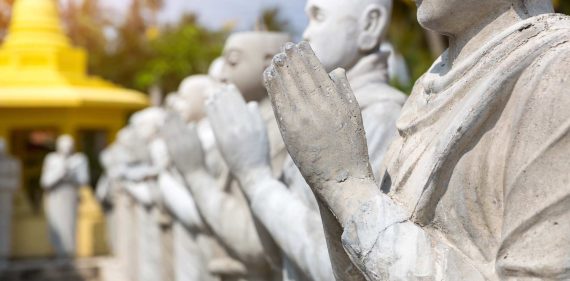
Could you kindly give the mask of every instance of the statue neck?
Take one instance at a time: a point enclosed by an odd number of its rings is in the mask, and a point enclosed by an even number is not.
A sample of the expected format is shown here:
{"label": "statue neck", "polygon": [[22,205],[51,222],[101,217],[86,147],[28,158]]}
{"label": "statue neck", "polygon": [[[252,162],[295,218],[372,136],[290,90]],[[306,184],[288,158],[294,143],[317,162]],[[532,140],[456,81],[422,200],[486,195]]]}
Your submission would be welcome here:
{"label": "statue neck", "polygon": [[472,25],[467,29],[455,34],[449,36],[449,45],[448,56],[450,63],[449,67],[460,63],[471,54],[482,47],[492,38],[497,34],[522,20],[541,14],[552,12],[551,9],[538,7],[527,7],[523,4],[520,6],[509,6],[496,9],[496,13],[490,15],[478,23]]}

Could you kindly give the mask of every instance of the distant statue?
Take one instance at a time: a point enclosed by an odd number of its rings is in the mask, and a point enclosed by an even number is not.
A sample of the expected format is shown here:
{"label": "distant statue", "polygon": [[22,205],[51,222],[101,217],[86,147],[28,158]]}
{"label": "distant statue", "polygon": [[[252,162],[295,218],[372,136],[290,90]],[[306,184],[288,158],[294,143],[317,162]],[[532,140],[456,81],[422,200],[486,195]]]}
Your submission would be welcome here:
{"label": "distant statue", "polygon": [[[246,266],[242,277],[246,280],[270,280],[279,274],[280,263],[279,252],[263,228],[258,225],[250,210],[246,199],[235,178],[227,172],[217,176],[208,169],[208,159],[213,152],[204,150],[201,137],[196,126],[187,126],[171,122],[165,126],[164,137],[173,161],[184,177],[205,223],[228,250],[232,257]],[[268,32],[242,32],[231,35],[225,43],[223,64],[219,70],[219,80],[236,84],[247,101],[258,101],[264,118],[273,134],[270,135],[274,145],[271,151],[275,157],[276,171],[280,170],[286,154],[263,83],[263,70],[269,65],[272,57],[289,38],[288,34]],[[212,264],[212,269],[219,268],[217,264]],[[213,141],[209,141],[205,146],[211,145]]]}
{"label": "distant statue", "polygon": [[[285,161],[282,173],[276,176],[270,171],[275,165],[269,151],[268,133],[253,103],[247,105],[236,88],[228,87],[221,90],[209,104],[207,110],[221,151],[233,174],[237,177],[250,205],[253,214],[268,231],[283,253],[284,265],[290,279],[302,280],[301,276],[313,280],[332,280],[335,273],[338,280],[344,280],[349,276],[359,275],[358,269],[347,259],[333,274],[322,223],[333,218],[321,218],[318,203],[298,169],[290,158]],[[354,90],[355,96],[354,102],[362,111],[369,155],[373,165],[380,166],[389,143],[396,134],[396,122],[406,96],[388,84],[388,52],[378,51],[389,26],[392,0],[330,0],[326,1],[308,0],[306,9],[309,22],[303,37],[309,41],[328,71],[340,67],[347,69],[348,81]],[[308,84],[301,82],[295,85],[300,89],[307,88]],[[295,44],[289,43],[283,48],[289,52]]]}
{"label": "distant statue", "polygon": [[19,161],[11,157],[7,152],[4,140],[0,138],[0,270],[9,257],[11,248],[11,229],[12,207],[13,195],[21,185],[21,165]]}
{"label": "distant statue", "polygon": [[83,153],[74,153],[74,141],[70,135],[61,135],[56,142],[56,151],[47,155],[44,161],[41,178],[41,185],[45,191],[45,209],[47,217],[49,229],[50,239],[58,258],[70,258],[75,255],[76,241],[76,227],[78,200],[78,190],[81,186],[85,186],[89,181],[89,171],[87,158]]}

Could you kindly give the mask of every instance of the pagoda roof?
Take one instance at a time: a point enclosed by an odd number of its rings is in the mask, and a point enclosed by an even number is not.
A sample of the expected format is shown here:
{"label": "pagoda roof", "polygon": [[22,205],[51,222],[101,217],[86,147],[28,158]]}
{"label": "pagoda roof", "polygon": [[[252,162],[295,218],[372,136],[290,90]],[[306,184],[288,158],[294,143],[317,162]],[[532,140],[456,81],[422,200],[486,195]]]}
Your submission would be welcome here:
{"label": "pagoda roof", "polygon": [[137,109],[149,105],[147,96],[139,92],[122,88],[104,80],[87,74],[87,53],[82,49],[73,47],[63,32],[56,4],[53,0],[16,0],[13,9],[12,18],[6,39],[0,49],[0,107],[119,107],[127,109]]}

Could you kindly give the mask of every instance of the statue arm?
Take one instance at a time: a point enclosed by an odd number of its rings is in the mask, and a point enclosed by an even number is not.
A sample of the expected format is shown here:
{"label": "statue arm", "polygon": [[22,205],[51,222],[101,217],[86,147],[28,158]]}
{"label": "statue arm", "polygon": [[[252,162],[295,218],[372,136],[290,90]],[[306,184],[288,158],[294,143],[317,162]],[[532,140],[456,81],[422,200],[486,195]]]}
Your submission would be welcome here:
{"label": "statue arm", "polygon": [[202,229],[204,224],[197,208],[195,202],[186,186],[184,185],[183,180],[175,177],[175,175],[170,172],[162,172],[158,178],[158,185],[162,195],[161,197],[164,201],[166,208],[170,210],[173,214],[185,227],[193,229]]}
{"label": "statue arm", "polygon": [[275,241],[289,258],[308,276],[313,280],[334,280],[333,273],[319,213],[308,208],[299,198],[295,197],[292,193],[284,184],[272,177],[271,170],[267,169],[251,175],[249,180],[239,180],[250,202],[251,210],[269,232]]}
{"label": "statue arm", "polygon": [[224,245],[230,248],[239,256],[241,261],[251,261],[259,256],[263,251],[251,212],[245,200],[240,200],[235,196],[226,192],[217,186],[217,182],[215,178],[208,173],[205,169],[200,169],[186,174],[186,180],[196,203],[197,207],[208,226],[211,228],[215,235],[221,239]]}
{"label": "statue arm", "polygon": [[[513,90],[513,95],[518,95],[520,102],[513,114],[516,118],[511,133],[511,141],[506,143],[509,148],[509,155],[505,162],[506,172],[505,181],[502,243],[496,258],[498,271],[505,280],[568,280],[570,276],[570,266],[568,262],[570,255],[570,175],[570,99],[568,93],[570,82],[567,78],[569,74],[570,53],[566,47],[564,53],[559,52],[544,59],[535,67],[530,68],[527,74],[518,80],[522,82]],[[536,81],[533,86],[521,81]],[[538,72],[542,77],[536,78]]]}
{"label": "statue arm", "polygon": [[233,253],[237,255],[242,262],[259,265],[264,264],[263,250],[253,218],[246,202],[238,197],[228,193],[220,187],[218,182],[207,170],[205,163],[205,157],[201,142],[195,125],[187,125],[178,116],[170,115],[162,132],[170,157],[187,184],[198,210],[205,222],[224,245],[231,249]]}

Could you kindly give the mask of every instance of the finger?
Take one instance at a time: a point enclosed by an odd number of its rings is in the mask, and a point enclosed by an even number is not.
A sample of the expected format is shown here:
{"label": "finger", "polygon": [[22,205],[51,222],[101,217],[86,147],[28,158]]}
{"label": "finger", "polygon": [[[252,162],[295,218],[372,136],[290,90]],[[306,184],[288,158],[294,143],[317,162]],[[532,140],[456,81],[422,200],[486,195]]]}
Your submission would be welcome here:
{"label": "finger", "polygon": [[282,109],[286,108],[290,108],[290,103],[288,98],[282,85],[281,79],[279,75],[276,70],[274,65],[270,65],[264,72],[264,80],[265,86],[269,95],[270,100],[272,103],[273,107],[276,112],[281,112]]}
{"label": "finger", "polygon": [[330,78],[324,67],[313,51],[308,42],[302,41],[297,45],[298,50],[311,74],[315,80],[318,85],[326,86],[330,86],[331,82]]}
{"label": "finger", "polygon": [[256,125],[257,128],[265,128],[265,122],[262,116],[257,102],[251,102],[247,104],[248,110],[250,114],[251,120],[252,123]]}
{"label": "finger", "polygon": [[206,112],[208,120],[214,132],[216,139],[218,139],[221,137],[220,134],[221,126],[223,126],[224,122],[223,116],[221,115],[221,111],[219,103],[220,93],[216,91],[207,102],[206,107]]}
{"label": "finger", "polygon": [[299,48],[295,44],[291,43],[287,43],[283,48],[289,62],[289,66],[287,69],[295,81],[295,84],[301,92],[289,92],[290,99],[295,100],[295,105],[301,99],[305,100],[309,98],[317,92],[319,85],[315,83],[313,76],[311,75],[312,69],[307,68],[307,64],[301,54]]}
{"label": "finger", "polygon": [[294,77],[294,73],[291,68],[291,62],[286,54],[287,53],[279,53],[274,57],[273,62],[273,66],[276,72],[277,76],[276,76],[280,83],[282,90],[282,94],[285,95],[290,102],[289,104],[293,103],[294,105],[296,99],[295,97],[299,94],[299,90],[297,82]]}
{"label": "finger", "polygon": [[226,95],[224,101],[223,99],[224,106],[228,109],[231,114],[233,118],[240,117],[247,115],[247,107],[246,102],[238,88],[234,85],[229,85],[226,90]]}

